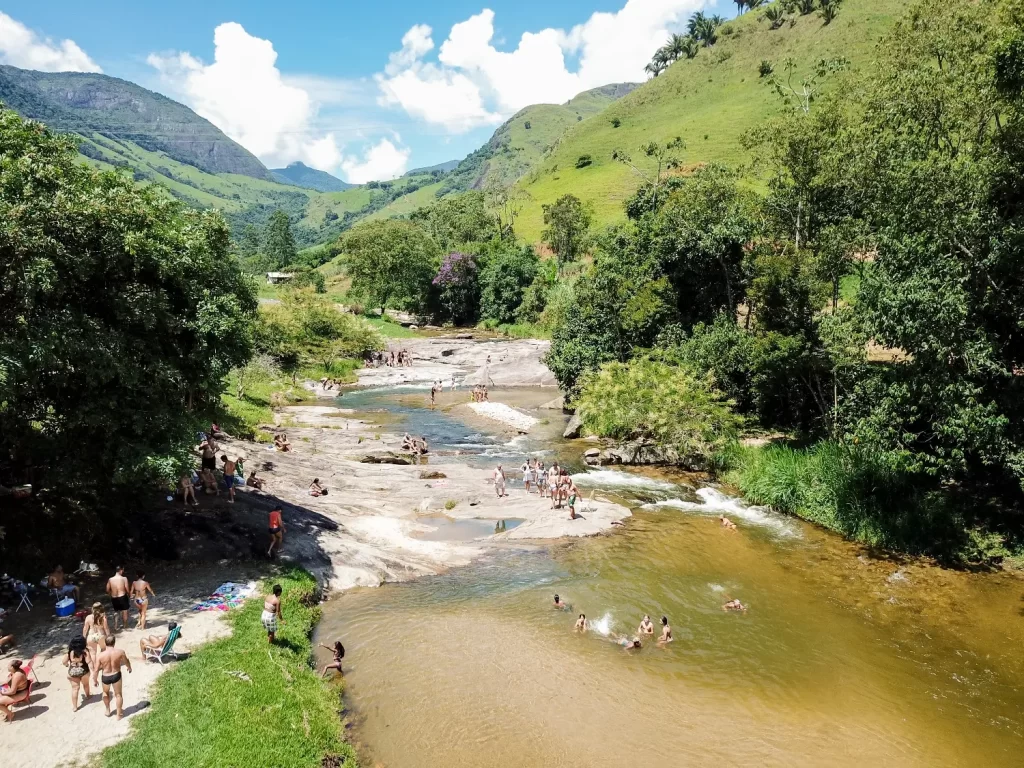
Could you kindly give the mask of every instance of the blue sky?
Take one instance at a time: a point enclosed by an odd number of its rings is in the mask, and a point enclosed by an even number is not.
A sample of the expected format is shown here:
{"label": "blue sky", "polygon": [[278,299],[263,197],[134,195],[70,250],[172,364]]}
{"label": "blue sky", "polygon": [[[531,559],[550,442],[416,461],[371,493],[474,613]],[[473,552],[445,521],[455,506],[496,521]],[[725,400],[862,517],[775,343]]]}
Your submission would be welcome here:
{"label": "blue sky", "polygon": [[176,3],[21,1],[0,4],[0,63],[45,70],[92,70],[127,79],[186,103],[272,166],[298,159],[353,181],[392,177],[412,168],[462,157],[485,142],[496,126],[528,103],[565,101],[579,91],[607,83],[643,79],[643,65],[669,32],[679,30],[692,11],[710,7],[702,0],[490,0],[456,0],[434,4],[407,2],[244,2],[180,0]]}

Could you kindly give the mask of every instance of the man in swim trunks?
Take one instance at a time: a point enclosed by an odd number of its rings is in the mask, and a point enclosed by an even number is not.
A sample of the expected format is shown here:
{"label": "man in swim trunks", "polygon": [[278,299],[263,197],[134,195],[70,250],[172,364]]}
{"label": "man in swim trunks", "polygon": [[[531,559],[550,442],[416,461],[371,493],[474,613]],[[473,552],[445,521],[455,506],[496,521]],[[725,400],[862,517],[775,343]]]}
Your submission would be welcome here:
{"label": "man in swim trunks", "polygon": [[57,565],[53,572],[49,576],[47,582],[47,587],[56,591],[57,597],[62,598],[72,593],[76,602],[80,601],[80,592],[78,586],[69,583],[61,565]]}
{"label": "man in swim trunks", "polygon": [[268,642],[273,643],[280,624],[284,623],[281,611],[281,601],[282,587],[275,584],[272,590],[272,595],[265,598],[264,609],[261,615],[261,622],[268,634]]}
{"label": "man in swim trunks", "polygon": [[663,645],[673,641],[672,632],[666,616],[661,617],[662,631],[661,636],[658,641],[658,645]]}
{"label": "man in swim trunks", "polygon": [[122,628],[127,629],[128,615],[130,605],[129,600],[130,585],[124,574],[124,566],[117,566],[115,575],[108,579],[106,586],[106,592],[110,597],[116,620],[118,614],[120,614]]}
{"label": "man in swim trunks", "polygon": [[224,483],[229,495],[228,503],[234,503],[234,489],[236,481],[236,461],[228,459],[227,455],[222,455],[221,460],[223,463],[223,477]]}
{"label": "man in swim trunks", "polygon": [[566,473],[564,480],[565,480],[564,491],[568,497],[568,505],[570,514],[569,519],[573,520],[578,519],[575,510],[575,505],[578,498],[578,490],[570,476]]}
{"label": "man in swim trunks", "polygon": [[647,635],[654,635],[654,627],[649,615],[645,615],[637,630],[638,635],[646,634]]}
{"label": "man in swim trunks", "polygon": [[499,498],[505,496],[505,487],[506,479],[501,465],[498,464],[493,473],[493,480],[496,493]]}
{"label": "man in swim trunks", "polygon": [[100,672],[100,682],[102,686],[102,697],[107,716],[111,716],[110,705],[111,688],[113,691],[116,707],[117,719],[121,720],[123,716],[123,701],[121,668],[125,666],[130,674],[132,670],[131,663],[126,653],[121,649],[115,647],[116,638],[112,635],[105,637],[106,649],[99,654],[98,661]]}
{"label": "man in swim trunks", "polygon": [[276,545],[278,551],[283,545],[283,535],[286,529],[283,525],[282,516],[282,508],[278,505],[269,514],[269,523],[268,532],[270,536],[270,545],[268,549],[268,557],[272,557]]}
{"label": "man in swim trunks", "polygon": [[209,437],[199,446],[201,455],[201,467],[205,470],[215,470],[216,466],[216,458],[218,447],[219,447],[214,438]]}

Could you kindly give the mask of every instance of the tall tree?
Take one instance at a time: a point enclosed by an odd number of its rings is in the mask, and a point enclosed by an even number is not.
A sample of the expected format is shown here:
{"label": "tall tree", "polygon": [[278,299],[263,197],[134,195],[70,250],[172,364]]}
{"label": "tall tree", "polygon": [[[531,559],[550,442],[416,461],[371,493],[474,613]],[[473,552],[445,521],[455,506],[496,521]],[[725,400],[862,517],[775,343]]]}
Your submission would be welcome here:
{"label": "tall tree", "polygon": [[283,210],[277,210],[270,217],[264,229],[261,252],[272,269],[279,269],[295,262],[297,250],[288,215]]}
{"label": "tall tree", "polygon": [[542,235],[545,241],[556,255],[560,270],[565,264],[574,262],[585,252],[588,240],[588,233],[592,218],[592,210],[577,197],[567,194],[559,198],[555,203],[543,206],[543,214],[544,222],[547,226]]}
{"label": "tall tree", "polygon": [[438,249],[432,238],[413,222],[399,220],[387,220],[363,224],[352,229],[341,239],[341,245],[348,258],[348,268],[353,290],[364,295],[383,311],[394,302],[417,308],[425,302],[431,280],[435,273]]}
{"label": "tall tree", "polygon": [[0,108],[0,331],[0,485],[29,481],[48,491],[70,487],[96,489],[140,470],[149,458],[177,452],[191,443],[196,423],[218,399],[226,372],[246,361],[251,351],[249,328],[257,308],[254,285],[242,275],[231,253],[227,227],[218,213],[189,210],[152,188],[137,188],[129,176],[92,170],[77,161],[77,141],[52,135],[37,123],[23,121],[14,111]]}

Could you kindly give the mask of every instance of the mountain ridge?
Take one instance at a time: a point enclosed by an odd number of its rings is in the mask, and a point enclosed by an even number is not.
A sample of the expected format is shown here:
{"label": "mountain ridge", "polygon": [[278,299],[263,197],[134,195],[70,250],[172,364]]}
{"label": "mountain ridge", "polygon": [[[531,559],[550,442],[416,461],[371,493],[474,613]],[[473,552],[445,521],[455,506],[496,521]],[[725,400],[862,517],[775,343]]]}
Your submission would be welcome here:
{"label": "mountain ridge", "polygon": [[294,161],[284,168],[274,169],[269,169],[272,178],[281,183],[322,192],[338,192],[353,188],[358,185],[348,183],[327,172],[307,166],[300,161]]}

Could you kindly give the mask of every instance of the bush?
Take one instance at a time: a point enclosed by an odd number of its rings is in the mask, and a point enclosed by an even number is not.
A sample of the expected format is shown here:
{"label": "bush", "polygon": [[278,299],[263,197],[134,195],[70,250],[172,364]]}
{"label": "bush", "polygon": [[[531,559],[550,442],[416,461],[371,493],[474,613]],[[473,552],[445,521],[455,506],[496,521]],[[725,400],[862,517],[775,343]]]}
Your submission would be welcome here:
{"label": "bush", "polygon": [[614,362],[603,364],[599,370],[585,373],[576,407],[587,432],[620,440],[650,440],[660,445],[673,448],[683,457],[708,461],[736,439],[741,422],[722,392],[715,388],[710,377],[700,377],[684,367],[672,365],[644,356],[627,363]]}
{"label": "bush", "polygon": [[621,119],[617,117],[613,117],[610,122],[613,128],[617,128],[621,126]]}
{"label": "bush", "polygon": [[769,76],[774,72],[774,68],[771,62],[767,60],[761,60],[759,67],[759,76],[762,78]]}
{"label": "bush", "polygon": [[482,271],[480,281],[482,287],[480,309],[482,317],[493,319],[500,323],[511,323],[515,321],[517,311],[523,300],[524,291],[534,280],[538,269],[539,259],[530,246],[520,246],[512,250],[500,251],[488,258],[486,267]]}
{"label": "bush", "polygon": [[524,124],[524,128],[527,130],[530,130],[532,126],[530,121],[526,121]]}
{"label": "bush", "polygon": [[592,158],[590,154],[580,155],[575,164],[575,167],[579,169],[586,167],[592,164]]}

